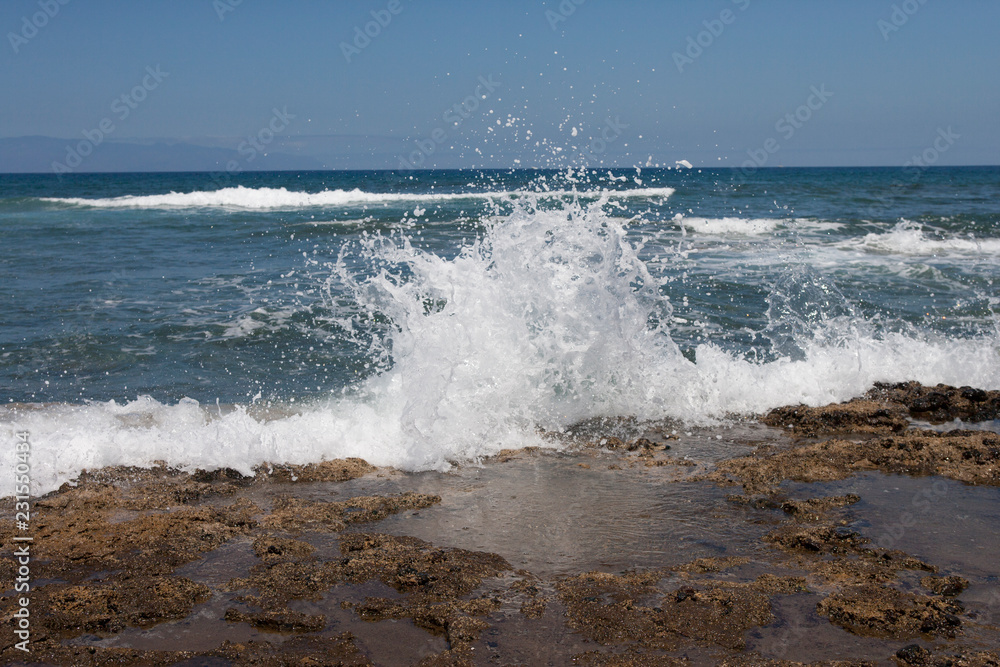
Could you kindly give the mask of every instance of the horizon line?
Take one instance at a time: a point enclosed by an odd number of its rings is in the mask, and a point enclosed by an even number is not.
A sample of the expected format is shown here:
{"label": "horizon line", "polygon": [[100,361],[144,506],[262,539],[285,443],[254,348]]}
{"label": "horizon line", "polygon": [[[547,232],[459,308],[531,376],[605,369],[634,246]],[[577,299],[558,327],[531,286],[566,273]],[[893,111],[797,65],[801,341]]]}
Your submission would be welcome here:
{"label": "horizon line", "polygon": [[[396,168],[357,168],[244,170],[230,176],[288,173],[391,172],[407,173],[422,172],[503,171],[540,171],[559,172],[569,170],[653,170],[686,172],[698,170],[721,171],[745,171],[741,166],[661,166],[629,165],[569,166],[558,167],[527,167],[523,166],[497,167],[445,167],[402,169]],[[1000,168],[999,164],[932,165],[925,166],[881,165],[812,165],[770,166],[756,167],[754,171],[770,171],[804,169],[884,169],[925,171],[930,170],[985,168]],[[49,176],[60,178],[78,176],[144,174],[211,174],[228,173],[225,169],[211,170],[138,170],[116,171],[76,171],[69,173],[55,173],[51,171],[6,171],[0,168],[0,176],[28,175]]]}

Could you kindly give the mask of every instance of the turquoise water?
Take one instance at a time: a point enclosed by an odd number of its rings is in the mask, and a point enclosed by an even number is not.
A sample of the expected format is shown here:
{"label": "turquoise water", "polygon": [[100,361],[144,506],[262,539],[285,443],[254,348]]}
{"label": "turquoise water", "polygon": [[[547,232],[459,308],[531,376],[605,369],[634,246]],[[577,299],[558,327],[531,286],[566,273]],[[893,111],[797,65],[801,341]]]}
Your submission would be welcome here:
{"label": "turquoise water", "polygon": [[[541,428],[561,428],[580,418],[610,413],[704,421],[781,404],[845,399],[877,380],[913,379],[999,387],[997,270],[1000,248],[1000,168],[834,169],[684,170],[349,172],[291,172],[230,175],[192,174],[0,175],[0,385],[4,404],[55,404],[41,411],[7,410],[0,420],[9,429],[32,425],[55,447],[82,446],[89,461],[144,463],[144,456],[201,465],[287,456],[304,460],[350,454],[417,469],[481,455]],[[284,436],[304,443],[292,453],[274,449]],[[51,475],[62,480],[80,463],[69,460]],[[121,415],[146,414],[143,432]],[[253,416],[264,405],[283,417]]]}

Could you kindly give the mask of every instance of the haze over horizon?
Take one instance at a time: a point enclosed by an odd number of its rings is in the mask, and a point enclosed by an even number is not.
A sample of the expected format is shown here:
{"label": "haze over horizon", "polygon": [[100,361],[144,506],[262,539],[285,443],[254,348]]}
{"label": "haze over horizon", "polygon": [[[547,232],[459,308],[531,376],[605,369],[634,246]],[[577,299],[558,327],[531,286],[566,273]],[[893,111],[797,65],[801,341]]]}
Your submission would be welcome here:
{"label": "haze over horizon", "polygon": [[1000,87],[995,82],[1000,63],[993,27],[1000,24],[1000,5],[980,0],[949,4],[933,0],[797,3],[787,0],[714,0],[710,2],[516,1],[502,4],[388,0],[322,4],[211,0],[181,4],[11,0],[0,9],[4,41],[0,82],[8,93],[0,110],[0,172],[45,172],[225,170],[670,166],[686,163],[699,167],[983,165],[1000,163]]}

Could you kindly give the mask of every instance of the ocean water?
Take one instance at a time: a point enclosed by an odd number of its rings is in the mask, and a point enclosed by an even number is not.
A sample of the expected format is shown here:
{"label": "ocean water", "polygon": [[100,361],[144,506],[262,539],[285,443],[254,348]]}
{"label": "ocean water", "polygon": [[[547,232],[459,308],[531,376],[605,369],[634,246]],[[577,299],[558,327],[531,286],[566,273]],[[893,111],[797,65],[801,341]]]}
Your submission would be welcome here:
{"label": "ocean water", "polygon": [[[163,463],[188,468],[232,467],[247,473],[263,462],[303,463],[348,456],[409,470],[440,470],[512,447],[556,444],[540,435],[592,417],[615,415],[713,425],[789,403],[823,404],[856,396],[880,380],[1000,387],[1000,168],[838,169],[689,170],[306,172],[202,174],[0,175],[0,438],[12,444],[18,431],[30,432],[34,492],[50,491],[90,467]],[[15,466],[13,446],[0,449],[4,470]],[[12,494],[14,475],[0,480],[0,495]]]}

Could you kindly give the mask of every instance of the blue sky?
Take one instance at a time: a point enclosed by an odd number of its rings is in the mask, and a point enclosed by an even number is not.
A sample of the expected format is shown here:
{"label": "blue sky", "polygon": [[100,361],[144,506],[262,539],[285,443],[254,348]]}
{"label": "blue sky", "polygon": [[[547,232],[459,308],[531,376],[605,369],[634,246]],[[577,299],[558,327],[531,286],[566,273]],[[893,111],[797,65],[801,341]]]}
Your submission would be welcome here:
{"label": "blue sky", "polygon": [[397,167],[400,159],[441,167],[674,164],[685,159],[698,166],[739,166],[752,159],[767,166],[902,165],[923,154],[940,164],[1000,164],[1000,49],[997,45],[1000,5],[994,0],[878,0],[544,1],[361,0],[355,1],[167,0],[6,0],[0,7],[0,88],[0,139],[38,135],[67,141],[67,146],[103,135],[102,142],[170,142],[234,152],[255,136],[261,149],[331,168]]}

